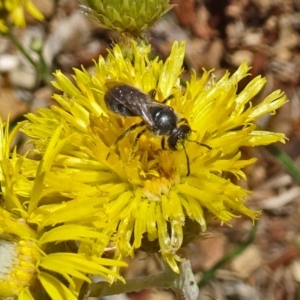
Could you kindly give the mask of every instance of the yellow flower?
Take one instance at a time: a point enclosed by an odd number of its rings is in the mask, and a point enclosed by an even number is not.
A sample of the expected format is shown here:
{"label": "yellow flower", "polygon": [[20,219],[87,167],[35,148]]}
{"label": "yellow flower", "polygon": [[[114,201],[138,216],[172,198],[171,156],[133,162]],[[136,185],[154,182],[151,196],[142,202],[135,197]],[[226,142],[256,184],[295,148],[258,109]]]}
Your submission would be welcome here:
{"label": "yellow flower", "polygon": [[0,18],[0,32],[6,32],[7,30],[7,28],[3,19],[2,21]]}
{"label": "yellow flower", "polygon": [[[112,271],[111,266],[120,268],[126,264],[122,262],[101,258],[108,241],[109,237],[102,233],[96,228],[90,225],[91,216],[95,216],[98,210],[97,206],[101,206],[105,198],[99,195],[92,200],[88,205],[77,198],[70,199],[66,196],[62,201],[57,194],[57,189],[48,183],[54,179],[48,172],[56,156],[62,145],[58,140],[61,128],[57,128],[49,142],[49,147],[41,161],[33,161],[23,156],[18,156],[14,151],[10,156],[10,148],[11,142],[18,129],[17,127],[9,136],[7,126],[3,132],[1,123],[0,140],[0,179],[3,198],[1,203],[0,214],[0,297],[15,297],[20,300],[41,299],[41,294],[46,292],[52,299],[77,299],[83,282],[91,283],[91,275],[99,275],[111,282],[117,279],[122,279],[118,274]],[[96,240],[98,245],[97,249],[92,247]]]}
{"label": "yellow flower", "polygon": [[[88,194],[86,204],[93,200],[95,189],[106,195],[108,200],[103,205],[102,210],[108,217],[109,227],[104,229],[105,234],[110,235],[116,248],[115,257],[121,260],[125,256],[134,255],[134,250],[140,248],[146,251],[159,251],[175,272],[178,272],[177,261],[181,260],[179,253],[181,247],[199,234],[199,229],[205,232],[207,222],[213,217],[219,219],[221,223],[229,223],[231,219],[242,213],[255,220],[260,214],[244,206],[248,191],[230,181],[225,175],[229,173],[245,179],[242,168],[253,163],[255,159],[243,160],[239,147],[265,145],[279,141],[284,142],[284,134],[257,130],[255,120],[263,115],[274,112],[286,101],[283,92],[275,91],[254,107],[250,100],[264,87],[265,79],[258,77],[252,80],[244,90],[237,94],[237,88],[239,81],[248,75],[249,67],[244,62],[231,77],[228,72],[216,83],[211,78],[211,72],[204,72],[199,80],[194,73],[184,89],[179,85],[185,48],[184,43],[175,43],[168,59],[164,63],[157,58],[149,60],[150,46],[145,47],[143,51],[132,42],[133,61],[129,60],[116,44],[106,62],[101,56],[95,66],[95,74],[90,74],[85,70],[74,69],[74,84],[58,70],[55,74],[57,80],[53,85],[64,93],[54,95],[54,99],[60,104],[49,109],[40,109],[37,114],[28,114],[29,121],[21,129],[33,140],[35,153],[43,157],[48,150],[48,142],[58,127],[62,128],[59,137],[60,142],[64,143],[53,162],[55,177],[59,180],[68,178],[72,184],[64,187],[55,187],[60,194],[76,195],[80,198]],[[181,119],[185,117],[192,131],[187,141],[180,141],[176,146],[179,150],[162,149],[161,143],[162,137],[154,134],[148,129],[142,126],[130,131],[115,144],[116,139],[129,127],[142,121],[141,116],[133,117],[121,116],[110,111],[105,105],[104,96],[117,82],[134,87],[149,95],[156,91],[155,100],[161,102],[171,95],[165,105],[172,107]],[[145,130],[138,141],[135,136],[144,129]],[[119,103],[119,109],[125,108]],[[185,123],[183,119],[177,125]],[[82,186],[85,190],[80,194]]]}
{"label": "yellow flower", "polygon": [[27,12],[31,15],[37,20],[41,21],[45,18],[38,9],[34,5],[31,0],[0,0],[0,18],[3,20],[0,20],[0,32],[4,32],[8,30],[5,23],[10,22],[14,25],[18,27],[26,27],[25,16],[25,12]]}

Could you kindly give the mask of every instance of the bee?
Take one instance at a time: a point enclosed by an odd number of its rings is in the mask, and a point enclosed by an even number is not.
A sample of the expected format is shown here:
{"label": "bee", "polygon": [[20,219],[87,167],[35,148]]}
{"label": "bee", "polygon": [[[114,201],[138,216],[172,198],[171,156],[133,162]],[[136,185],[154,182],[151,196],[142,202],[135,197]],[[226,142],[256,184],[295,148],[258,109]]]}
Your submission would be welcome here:
{"label": "bee", "polygon": [[142,121],[134,124],[128,128],[118,137],[114,143],[115,145],[130,132],[139,127],[145,127],[136,135],[133,147],[134,149],[140,137],[148,130],[158,136],[163,136],[162,143],[162,149],[165,150],[165,137],[167,137],[167,144],[169,149],[173,151],[179,150],[179,146],[181,145],[185,153],[187,164],[187,177],[190,173],[190,164],[184,143],[186,141],[191,141],[210,149],[212,148],[207,145],[200,143],[188,139],[189,135],[191,134],[192,130],[188,123],[187,119],[179,117],[176,111],[171,107],[165,104],[169,100],[174,96],[172,95],[166,98],[163,102],[159,102],[153,99],[154,98],[144,93],[138,89],[129,85],[121,83],[107,83],[108,90],[105,94],[104,99],[106,105],[108,109],[116,114],[127,117],[140,117]]}

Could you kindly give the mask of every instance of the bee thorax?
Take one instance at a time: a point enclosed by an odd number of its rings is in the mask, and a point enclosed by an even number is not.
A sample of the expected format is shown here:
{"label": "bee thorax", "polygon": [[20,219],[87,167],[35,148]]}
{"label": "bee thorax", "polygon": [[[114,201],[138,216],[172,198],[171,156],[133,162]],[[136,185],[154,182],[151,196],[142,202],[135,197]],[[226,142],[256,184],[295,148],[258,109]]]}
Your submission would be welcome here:
{"label": "bee thorax", "polygon": [[173,110],[167,108],[165,109],[161,109],[156,113],[154,118],[155,130],[155,134],[158,135],[168,135],[176,128],[177,118]]}

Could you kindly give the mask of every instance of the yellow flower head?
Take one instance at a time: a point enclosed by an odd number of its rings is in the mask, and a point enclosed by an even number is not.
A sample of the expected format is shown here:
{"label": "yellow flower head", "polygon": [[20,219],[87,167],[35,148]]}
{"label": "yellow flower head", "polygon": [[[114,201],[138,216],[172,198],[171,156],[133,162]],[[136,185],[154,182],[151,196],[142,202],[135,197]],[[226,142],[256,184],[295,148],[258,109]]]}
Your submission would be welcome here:
{"label": "yellow flower head", "polygon": [[[0,213],[0,297],[16,297],[16,299],[25,300],[41,299],[41,295],[46,292],[52,299],[61,300],[65,299],[76,300],[83,282],[91,283],[91,275],[99,275],[111,282],[117,279],[122,279],[118,274],[112,271],[110,267],[119,268],[126,265],[122,262],[101,258],[109,238],[87,222],[91,220],[91,216],[96,215],[99,205],[104,201],[104,197],[96,196],[87,208],[84,203],[76,198],[71,199],[66,203],[62,200],[57,204],[59,198],[54,186],[48,183],[54,180],[48,172],[57,153],[56,148],[61,146],[58,141],[60,127],[49,141],[51,152],[46,153],[41,161],[33,161],[23,156],[19,156],[14,152],[10,156],[10,148],[11,142],[18,128],[9,135],[8,128],[3,129],[1,123],[0,138],[0,178],[2,194]],[[97,248],[91,246],[97,241]]]}
{"label": "yellow flower head", "polygon": [[[228,72],[217,82],[213,82],[211,72],[205,71],[199,80],[194,74],[184,89],[179,85],[185,48],[184,43],[175,43],[168,59],[164,63],[157,58],[149,60],[150,46],[139,48],[132,42],[133,60],[129,60],[116,45],[105,62],[101,56],[95,66],[95,74],[90,74],[85,70],[75,69],[74,83],[59,71],[55,73],[57,81],[53,84],[65,94],[55,94],[54,99],[61,105],[39,110],[37,114],[28,114],[29,122],[23,126],[23,131],[32,138],[35,148],[35,153],[43,157],[49,149],[49,140],[60,126],[59,139],[61,146],[53,162],[57,192],[62,195],[85,197],[86,205],[93,201],[95,191],[101,192],[108,198],[100,210],[108,217],[109,226],[105,233],[112,236],[112,241],[116,247],[116,257],[120,259],[128,255],[133,255],[135,249],[141,248],[147,251],[159,251],[175,272],[179,271],[176,262],[180,260],[178,251],[185,243],[190,241],[190,235],[197,235],[199,230],[205,231],[207,222],[212,217],[226,223],[241,213],[255,220],[260,213],[248,209],[243,203],[248,192],[225,177],[229,173],[244,178],[243,167],[253,163],[255,159],[245,160],[241,158],[240,147],[265,145],[278,141],[284,142],[284,134],[257,130],[255,120],[264,114],[273,113],[285,102],[285,96],[279,91],[274,92],[256,106],[251,105],[251,100],[263,87],[265,79],[258,77],[252,80],[244,90],[237,94],[238,82],[248,75],[249,68],[244,62],[232,76]],[[177,117],[174,128],[186,125],[192,130],[181,139],[171,130],[162,137],[147,119],[156,118],[162,107],[171,110]],[[137,114],[137,109],[130,106],[138,105],[135,88],[146,98],[144,110]],[[172,133],[176,140],[171,143],[168,139]],[[120,92],[113,90],[123,84]],[[121,101],[126,96],[127,105]],[[125,92],[124,85],[130,89]],[[162,148],[162,139],[166,141]]]}
{"label": "yellow flower head", "polygon": [[31,15],[37,20],[41,21],[45,18],[40,12],[34,5],[31,0],[0,0],[0,32],[4,32],[8,30],[5,23],[10,23],[10,22],[14,25],[18,27],[26,27],[25,16],[25,12],[27,12]]}

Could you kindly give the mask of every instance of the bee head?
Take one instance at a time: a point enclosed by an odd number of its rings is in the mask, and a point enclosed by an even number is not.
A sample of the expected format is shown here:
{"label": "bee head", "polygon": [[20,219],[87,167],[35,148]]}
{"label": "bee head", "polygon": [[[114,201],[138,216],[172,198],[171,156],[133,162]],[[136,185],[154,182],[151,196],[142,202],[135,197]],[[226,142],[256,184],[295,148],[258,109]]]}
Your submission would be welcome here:
{"label": "bee head", "polygon": [[178,127],[175,127],[171,133],[167,141],[168,143],[169,148],[172,150],[178,150],[178,144],[182,144],[188,137],[191,133],[192,130],[191,129],[188,124],[183,124]]}

